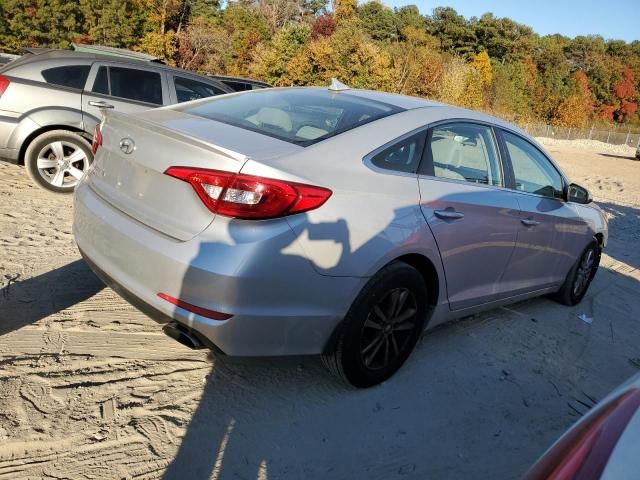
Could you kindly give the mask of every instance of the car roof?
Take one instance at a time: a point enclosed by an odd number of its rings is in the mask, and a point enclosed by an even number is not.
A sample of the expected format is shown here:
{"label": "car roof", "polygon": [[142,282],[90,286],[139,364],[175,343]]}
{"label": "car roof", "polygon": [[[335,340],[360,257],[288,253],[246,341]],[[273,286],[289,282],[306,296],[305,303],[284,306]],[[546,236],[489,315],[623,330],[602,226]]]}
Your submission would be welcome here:
{"label": "car roof", "polygon": [[32,62],[47,60],[52,60],[85,59],[88,61],[106,61],[118,63],[158,68],[183,74],[193,75],[203,77],[207,77],[206,75],[170,66],[157,61],[143,60],[135,58],[101,53],[77,52],[79,51],[56,49],[42,49],[42,54],[35,49],[30,49],[27,54],[5,66],[12,68]]}
{"label": "car roof", "polygon": [[208,77],[214,78],[221,81],[232,81],[249,83],[267,86],[270,87],[273,86],[267,82],[255,79],[240,77],[228,76],[224,75],[212,74],[207,74]]}

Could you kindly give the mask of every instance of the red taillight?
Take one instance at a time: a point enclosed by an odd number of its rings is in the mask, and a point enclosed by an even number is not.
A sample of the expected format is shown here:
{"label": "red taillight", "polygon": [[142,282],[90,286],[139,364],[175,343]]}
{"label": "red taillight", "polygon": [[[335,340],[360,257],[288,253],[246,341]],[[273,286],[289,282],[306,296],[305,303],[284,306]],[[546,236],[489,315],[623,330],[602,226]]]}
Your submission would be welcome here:
{"label": "red taillight", "polygon": [[99,147],[102,146],[103,142],[103,137],[101,131],[101,125],[99,124],[95,126],[94,133],[91,148],[93,154],[95,155]]}
{"label": "red taillight", "polygon": [[184,167],[170,167],[164,173],[168,175],[190,183],[205,205],[214,213],[235,218],[246,219],[264,219],[275,218],[316,209],[325,203],[332,194],[331,190],[325,188],[273,179],[213,170]]}
{"label": "red taillight", "polygon": [[559,451],[552,450],[549,454],[551,457],[545,472],[541,472],[528,478],[534,479],[557,480],[595,480],[600,478],[617,443],[631,419],[640,407],[640,389],[632,389],[613,401],[593,418],[567,441],[566,446]]}
{"label": "red taillight", "polygon": [[10,83],[10,80],[6,77],[2,75],[0,75],[0,96],[2,96],[8,87]]}
{"label": "red taillight", "polygon": [[232,315],[223,313],[197,306],[181,300],[175,298],[163,293],[156,294],[161,298],[177,306],[186,310],[197,314],[205,317],[217,320],[226,320],[232,317]]}

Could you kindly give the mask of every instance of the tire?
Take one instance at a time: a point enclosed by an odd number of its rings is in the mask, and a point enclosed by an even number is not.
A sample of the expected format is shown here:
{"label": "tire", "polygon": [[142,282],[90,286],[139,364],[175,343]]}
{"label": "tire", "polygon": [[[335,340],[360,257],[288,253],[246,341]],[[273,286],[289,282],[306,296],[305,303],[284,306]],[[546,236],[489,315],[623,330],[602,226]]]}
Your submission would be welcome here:
{"label": "tire", "polygon": [[64,130],[52,130],[39,135],[31,142],[26,150],[24,161],[27,172],[33,181],[39,186],[53,192],[60,193],[72,193],[81,177],[87,170],[93,159],[90,145],[82,136],[75,132]]}
{"label": "tire", "polygon": [[558,292],[551,296],[554,300],[565,305],[572,306],[581,302],[585,295],[597,271],[599,265],[601,254],[601,247],[598,241],[594,238],[585,249],[567,275],[564,283]]}
{"label": "tire", "polygon": [[338,327],[331,342],[322,357],[323,363],[331,373],[343,381],[357,388],[366,388],[381,383],[390,377],[402,366],[413,350],[421,335],[426,317],[428,305],[428,291],[422,275],[414,268],[402,262],[394,262],[381,270],[368,282],[353,303],[345,318]]}

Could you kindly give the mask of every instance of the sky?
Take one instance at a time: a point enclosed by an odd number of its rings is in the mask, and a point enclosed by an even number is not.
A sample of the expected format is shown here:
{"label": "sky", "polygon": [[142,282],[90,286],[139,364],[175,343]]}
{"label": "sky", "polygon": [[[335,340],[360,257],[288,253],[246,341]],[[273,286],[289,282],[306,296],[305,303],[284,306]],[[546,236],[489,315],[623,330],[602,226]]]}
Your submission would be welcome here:
{"label": "sky", "polygon": [[466,17],[479,16],[488,11],[499,17],[508,17],[515,21],[529,26],[542,35],[557,33],[570,37],[581,35],[598,34],[607,39],[620,39],[629,42],[640,39],[640,0],[495,0],[491,1],[467,0],[382,0],[385,4],[395,7],[413,4],[418,6],[422,14],[431,14],[432,9],[438,6],[450,6]]}

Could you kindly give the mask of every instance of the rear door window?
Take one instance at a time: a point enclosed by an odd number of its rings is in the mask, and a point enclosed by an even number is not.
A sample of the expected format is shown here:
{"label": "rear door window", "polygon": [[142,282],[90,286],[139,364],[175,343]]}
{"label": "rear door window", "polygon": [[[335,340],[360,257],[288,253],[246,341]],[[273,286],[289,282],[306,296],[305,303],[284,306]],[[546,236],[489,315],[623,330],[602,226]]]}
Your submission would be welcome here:
{"label": "rear door window", "polygon": [[42,76],[47,83],[57,85],[78,89],[83,89],[89,73],[90,65],[71,65],[46,69],[41,72]]}
{"label": "rear door window", "polygon": [[432,160],[433,172],[423,172],[437,177],[493,186],[503,186],[503,176],[496,141],[491,127],[469,123],[450,123],[433,128],[428,146]]}
{"label": "rear door window", "polygon": [[226,93],[228,93],[210,84],[194,80],[186,77],[174,76],[174,84],[176,92],[176,96],[178,103],[205,98]]}
{"label": "rear door window", "polygon": [[92,90],[94,92],[109,95],[109,91],[108,72],[107,67],[101,66],[98,71]]}
{"label": "rear door window", "polygon": [[371,163],[377,167],[388,170],[411,173],[416,173],[421,159],[426,135],[426,132],[422,132],[402,140],[387,148],[371,157]]}
{"label": "rear door window", "polygon": [[151,104],[162,105],[162,82],[160,73],[152,71],[122,67],[108,66],[101,66],[98,71],[92,90],[93,92]]}

